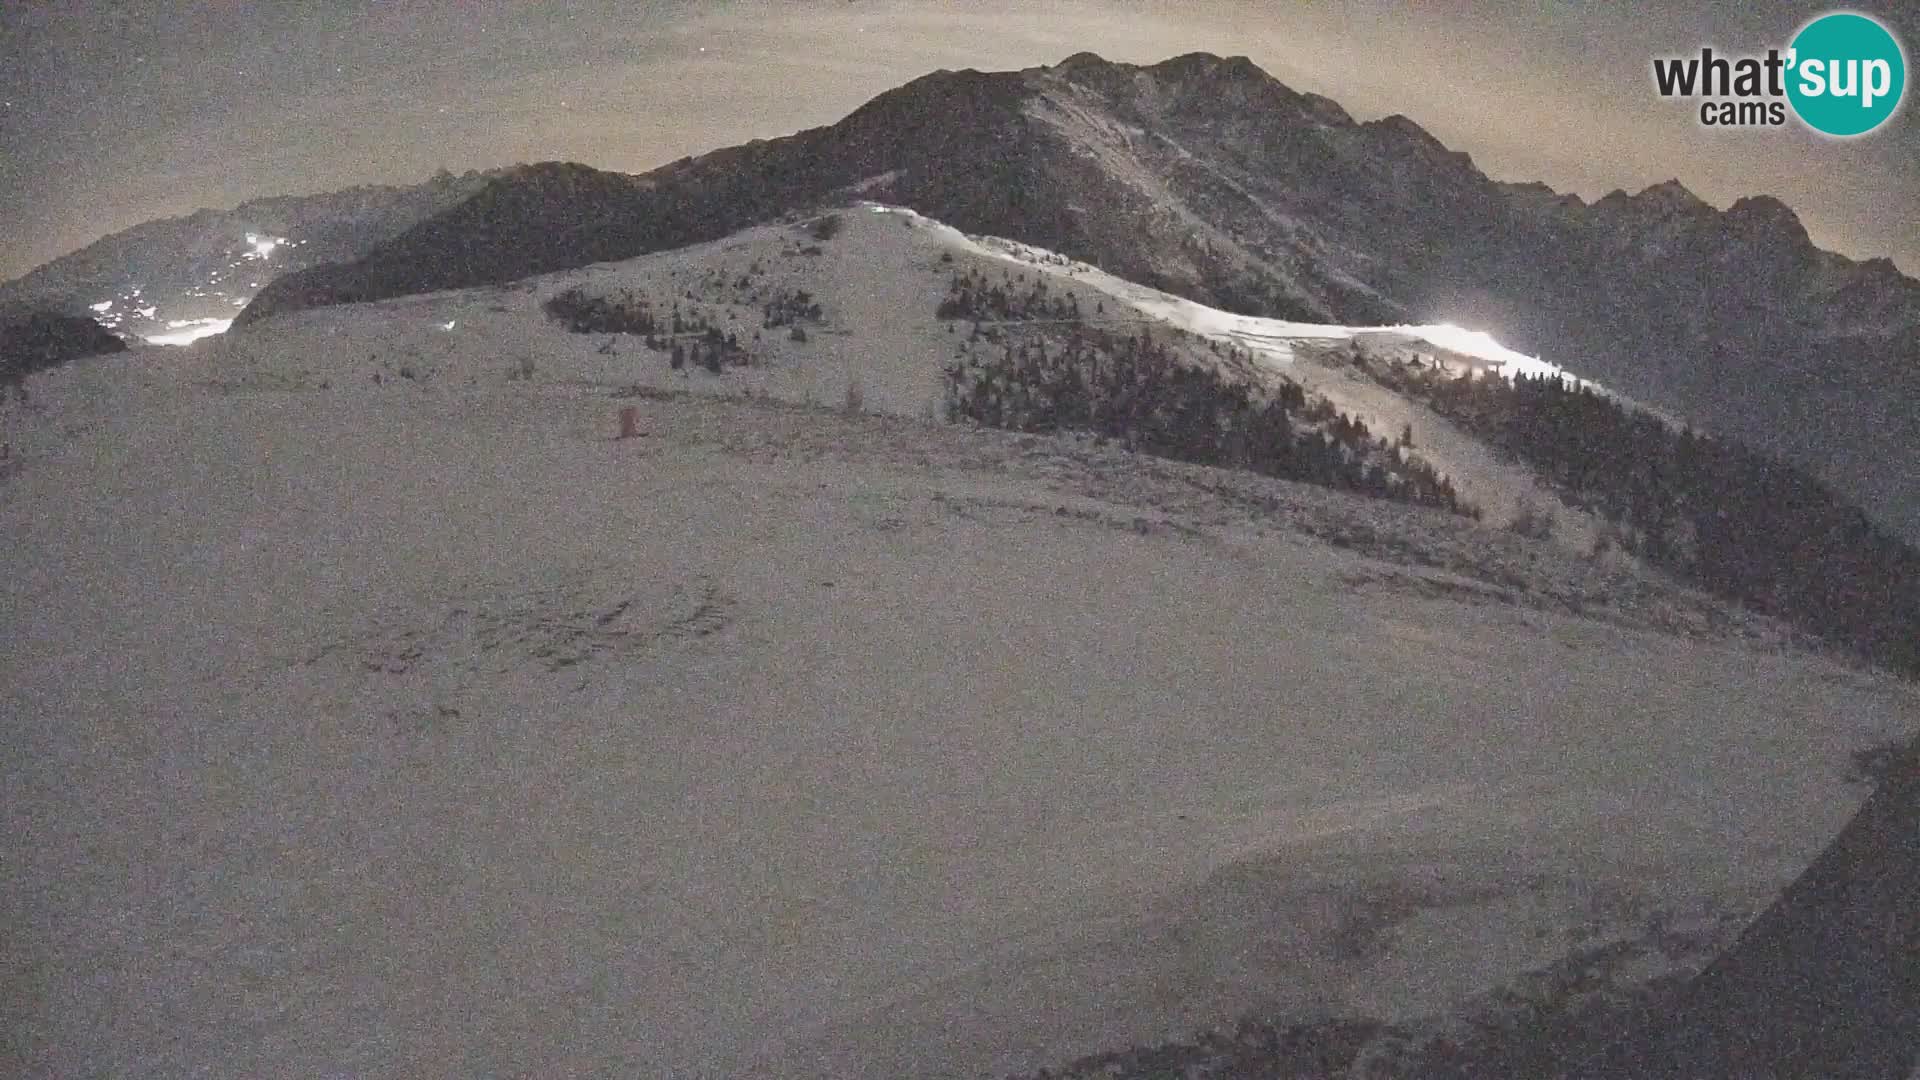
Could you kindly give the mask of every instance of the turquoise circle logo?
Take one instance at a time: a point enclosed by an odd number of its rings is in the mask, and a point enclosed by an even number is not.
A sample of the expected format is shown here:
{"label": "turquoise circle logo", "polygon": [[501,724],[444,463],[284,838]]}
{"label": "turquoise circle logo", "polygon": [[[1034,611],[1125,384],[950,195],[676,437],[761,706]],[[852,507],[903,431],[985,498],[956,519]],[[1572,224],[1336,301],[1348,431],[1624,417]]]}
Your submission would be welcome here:
{"label": "turquoise circle logo", "polygon": [[1871,17],[1843,11],[1822,16],[1805,25],[1791,42],[1787,63],[1790,70],[1787,95],[1796,114],[1813,129],[1831,136],[1848,137],[1864,134],[1881,126],[1899,110],[1906,84],[1906,61],[1901,45],[1887,28]]}

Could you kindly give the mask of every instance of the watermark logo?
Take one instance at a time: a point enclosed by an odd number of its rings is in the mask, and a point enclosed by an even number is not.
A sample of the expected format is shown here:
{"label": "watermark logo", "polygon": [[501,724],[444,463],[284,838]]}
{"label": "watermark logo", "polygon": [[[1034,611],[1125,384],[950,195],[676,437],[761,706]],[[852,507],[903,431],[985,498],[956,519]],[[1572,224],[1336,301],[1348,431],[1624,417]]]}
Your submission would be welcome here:
{"label": "watermark logo", "polygon": [[1773,48],[1757,55],[1725,56],[1704,47],[1697,56],[1655,58],[1653,64],[1655,88],[1662,97],[1700,99],[1698,116],[1702,125],[1712,127],[1777,127],[1785,125],[1790,112],[1815,131],[1840,138],[1862,135],[1880,128],[1899,111],[1906,89],[1907,63],[1903,48],[1892,32],[1875,18],[1850,12],[1834,12],[1817,17],[1801,27],[1786,49]]}
{"label": "watermark logo", "polygon": [[1799,117],[1816,130],[1832,136],[1849,137],[1873,131],[1894,116],[1905,93],[1906,63],[1900,43],[1886,27],[1870,17],[1852,13],[1834,13],[1813,20],[1795,36],[1788,56],[1796,76],[1787,83],[1788,98]]}

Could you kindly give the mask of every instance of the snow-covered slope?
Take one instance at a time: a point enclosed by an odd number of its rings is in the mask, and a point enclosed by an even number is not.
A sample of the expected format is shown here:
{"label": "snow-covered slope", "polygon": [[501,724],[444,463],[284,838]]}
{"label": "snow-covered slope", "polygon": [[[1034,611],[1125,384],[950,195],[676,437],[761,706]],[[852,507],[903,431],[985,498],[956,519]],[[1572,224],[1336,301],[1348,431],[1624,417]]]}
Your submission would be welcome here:
{"label": "snow-covered slope", "polygon": [[969,237],[907,209],[866,204],[871,212],[906,218],[936,232],[950,246],[1006,260],[1084,284],[1136,310],[1196,336],[1246,349],[1264,371],[1289,378],[1380,433],[1410,430],[1421,456],[1450,478],[1465,498],[1485,510],[1490,524],[1505,525],[1524,512],[1551,506],[1558,522],[1557,541],[1573,550],[1591,550],[1599,525],[1590,515],[1566,506],[1524,467],[1504,458],[1429,409],[1357,375],[1345,366],[1318,362],[1319,352],[1303,347],[1355,341],[1376,354],[1403,352],[1463,373],[1470,371],[1510,379],[1520,376],[1548,376],[1610,395],[1636,408],[1647,408],[1544,360],[1505,348],[1488,334],[1448,324],[1364,326],[1307,323],[1233,314],[1120,278],[1095,267],[1031,245],[993,237]]}
{"label": "snow-covered slope", "polygon": [[861,205],[870,212],[904,218],[935,231],[952,246],[998,256],[1071,278],[1082,279],[1103,292],[1191,332],[1252,347],[1277,364],[1295,360],[1289,346],[1299,342],[1347,341],[1364,334],[1426,342],[1441,351],[1480,361],[1509,378],[1519,375],[1546,375],[1565,379],[1578,385],[1597,386],[1547,362],[1505,348],[1483,331],[1473,331],[1449,324],[1419,325],[1353,326],[1310,323],[1234,314],[1120,278],[1093,266],[1032,245],[996,237],[970,237],[906,208],[867,203]]}
{"label": "snow-covered slope", "polygon": [[[1619,943],[1621,980],[1696,962],[1818,852],[1864,795],[1844,779],[1852,751],[1916,729],[1913,690],[1781,647],[1776,629],[1660,581],[1443,515],[1217,470],[1135,459],[1110,446],[967,430],[922,419],[953,339],[930,314],[963,250],[936,229],[871,212],[808,256],[801,228],[774,225],[712,246],[495,289],[301,313],[178,349],[150,348],[41,373],[0,416],[11,449],[0,484],[0,760],[2,976],[8,1075],[587,1075],[962,1076],[1028,1068],[1258,1010],[1284,1015],[1440,1013],[1567,955]],[[632,339],[566,333],[539,306],[568,286],[654,291],[757,328],[753,290],[809,289],[824,310],[805,343],[766,332],[758,367],[678,374]],[[639,434],[614,438],[629,406]]]}
{"label": "snow-covered slope", "polygon": [[[1598,525],[1585,514],[1565,506],[1522,465],[1506,460],[1432,411],[1339,366],[1319,363],[1304,346],[1360,339],[1381,350],[1408,341],[1422,343],[1428,356],[1478,363],[1502,373],[1565,374],[1551,364],[1507,350],[1485,335],[1450,326],[1356,327],[1296,323],[1234,315],[1138,285],[1041,249],[996,238],[975,238],[903,208],[867,204],[842,216],[844,233],[820,244],[801,226],[766,226],[743,231],[725,241],[488,288],[293,313],[223,338],[199,356],[226,381],[258,368],[265,378],[307,382],[396,377],[403,366],[419,378],[494,381],[524,360],[550,378],[624,379],[642,385],[764,394],[789,400],[839,404],[856,391],[870,410],[925,417],[939,410],[941,367],[955,355],[956,339],[933,315],[955,269],[978,265],[996,277],[1007,268],[1048,275],[1080,298],[1089,314],[1102,299],[1120,303],[1092,322],[1129,328],[1154,326],[1185,339],[1192,363],[1215,363],[1204,344],[1217,341],[1250,351],[1260,376],[1288,378],[1384,435],[1411,428],[1418,455],[1451,480],[1465,500],[1484,509],[1488,526],[1506,525],[1525,508],[1554,508],[1557,542],[1573,551],[1590,551]],[[633,338],[569,334],[540,315],[539,303],[573,286],[593,296],[643,295],[663,317],[673,305],[710,314],[717,324],[738,334],[758,362],[717,381],[696,371],[672,373],[662,353],[648,352]],[[791,342],[785,327],[761,328],[764,301],[802,289],[822,303],[823,319],[806,343]]]}

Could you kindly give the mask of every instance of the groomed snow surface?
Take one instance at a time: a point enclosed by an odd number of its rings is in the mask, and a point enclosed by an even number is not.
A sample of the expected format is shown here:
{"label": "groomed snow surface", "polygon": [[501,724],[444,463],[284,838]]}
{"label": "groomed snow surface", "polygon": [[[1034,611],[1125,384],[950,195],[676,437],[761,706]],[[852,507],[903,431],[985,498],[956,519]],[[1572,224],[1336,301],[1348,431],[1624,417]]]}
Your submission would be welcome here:
{"label": "groomed snow surface", "polygon": [[[1413,1016],[1443,1011],[1583,947],[1644,937],[1650,926],[1723,928],[1756,911],[1838,831],[1865,793],[1843,779],[1852,751],[1914,730],[1913,692],[1816,657],[1500,603],[1526,597],[1330,546],[1295,529],[1312,515],[1348,515],[1450,550],[1500,552],[1536,581],[1591,572],[1562,553],[1442,516],[1206,470],[1144,463],[1076,442],[967,431],[919,419],[954,341],[932,317],[958,246],[874,214],[805,257],[787,229],[513,287],[305,313],[177,350],[150,348],[35,375],[30,406],[0,413],[13,454],[0,488],[0,712],[5,822],[5,1074],[29,1076],[975,1076],[1034,1069],[1126,1043],[1171,1037],[1239,1014]],[[760,369],[677,376],[656,353],[551,326],[537,304],[568,284],[667,290],[755,260],[820,295],[828,316],[807,343],[768,342]],[[855,381],[880,417],[839,410]],[[624,406],[636,408],[640,437],[613,439]]]}

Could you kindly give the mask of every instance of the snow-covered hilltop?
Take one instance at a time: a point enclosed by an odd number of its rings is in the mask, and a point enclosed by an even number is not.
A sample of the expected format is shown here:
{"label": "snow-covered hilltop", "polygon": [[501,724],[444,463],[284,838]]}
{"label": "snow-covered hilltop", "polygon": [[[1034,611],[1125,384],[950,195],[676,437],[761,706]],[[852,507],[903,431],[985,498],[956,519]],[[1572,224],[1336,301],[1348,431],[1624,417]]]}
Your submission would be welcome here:
{"label": "snow-covered hilltop", "polygon": [[[1120,1045],[1176,1036],[1243,1014],[1368,1017],[1428,1030],[1566,990],[1539,973],[1576,971],[1599,994],[1698,968],[1816,854],[1866,796],[1847,776],[1857,753],[1913,734],[1920,701],[1911,687],[1798,647],[1785,627],[1568,540],[1541,543],[1501,526],[1498,504],[1554,495],[1447,418],[1318,348],[1379,335],[1395,350],[1509,360],[1439,329],[1295,328],[1239,320],[905,212],[861,208],[755,227],[695,246],[493,286],[284,313],[180,348],[146,347],[35,373],[0,408],[9,454],[0,466],[0,709],[12,753],[0,760],[3,964],[19,1074],[973,1076],[1035,1069]],[[942,421],[951,374],[1088,356],[1090,370],[1164,355],[1182,389],[1242,378],[1276,401],[1299,387],[1294,434],[1401,464],[1420,454],[1488,507],[1487,519],[1144,454],[1087,435],[1031,435]],[[971,281],[1035,302],[1014,319],[939,315]],[[1382,450],[1352,435],[1354,416],[1388,436],[1410,423],[1413,444]]]}
{"label": "snow-covered hilltop", "polygon": [[951,248],[1005,260],[1079,283],[1173,329],[1245,349],[1264,373],[1291,380],[1378,432],[1409,432],[1424,457],[1498,524],[1509,524],[1524,511],[1550,505],[1569,525],[1558,537],[1576,550],[1591,550],[1598,528],[1544,489],[1528,470],[1502,457],[1432,412],[1369,382],[1353,378],[1346,365],[1322,362],[1325,345],[1350,342],[1363,354],[1423,364],[1453,376],[1550,377],[1615,398],[1638,410],[1645,407],[1541,359],[1506,348],[1485,331],[1463,329],[1452,324],[1360,326],[1309,323],[1230,313],[1129,281],[1044,248],[996,237],[970,237],[907,208],[861,203],[868,212],[900,218],[930,232]]}
{"label": "snow-covered hilltop", "polygon": [[[923,294],[952,272],[952,258],[968,257],[993,274],[1046,274],[1083,298],[1088,313],[1105,299],[1114,307],[1093,322],[1130,329],[1149,324],[1191,347],[1213,343],[1245,349],[1256,363],[1255,382],[1292,381],[1374,431],[1389,435],[1409,429],[1422,457],[1497,525],[1507,524],[1525,507],[1553,507],[1565,526],[1556,537],[1571,550],[1590,550],[1596,526],[1560,501],[1528,472],[1407,399],[1352,376],[1342,365],[1307,360],[1299,347],[1356,340],[1378,355],[1401,350],[1443,367],[1501,374],[1563,373],[1549,364],[1505,349],[1487,335],[1448,327],[1352,327],[1299,323],[1230,314],[1129,282],[1044,249],[998,238],[970,236],[909,209],[866,203],[835,217],[851,230],[846,243],[828,246],[776,226],[748,230],[729,240],[521,283],[505,291],[515,303],[501,312],[501,290],[483,290],[285,316],[218,343],[205,361],[231,377],[267,356],[278,366],[299,365],[304,380],[356,377],[315,363],[338,355],[379,357],[387,379],[404,366],[423,379],[476,377],[482,357],[507,366],[524,360],[547,372],[588,370],[601,379],[628,372],[641,384],[761,393],[797,401],[839,402],[855,387],[869,409],[917,417],[941,411],[939,374],[956,344]],[[677,374],[621,335],[586,337],[558,333],[527,309],[570,287],[598,296],[638,295],[664,320],[678,304],[747,339],[756,362],[731,372],[725,382],[702,381],[695,370]],[[834,319],[824,342],[795,344],[786,327],[762,327],[767,301],[800,292],[815,296]],[[931,276],[908,269],[917,263],[935,267]]]}
{"label": "snow-covered hilltop", "polygon": [[1362,325],[1447,323],[1486,330],[1517,351],[1545,354],[1586,377],[1715,430],[1738,432],[1764,451],[1816,473],[1910,542],[1920,542],[1920,475],[1906,465],[1920,450],[1920,346],[1920,284],[1883,259],[1858,262],[1816,247],[1790,207],[1758,194],[1719,210],[1672,182],[1589,202],[1536,185],[1497,183],[1403,115],[1360,123],[1335,102],[1285,86],[1245,58],[1192,53],[1149,65],[1117,64],[1083,52],[1054,65],[1015,71],[938,71],[881,94],[833,125],[719,150],[631,177],[564,162],[528,166],[497,178],[469,199],[351,261],[281,276],[238,316],[242,323],[301,308],[505,281],[707,241],[794,210],[860,197],[912,208],[966,231],[1040,245],[1142,284],[1224,310],[1315,323]]}

